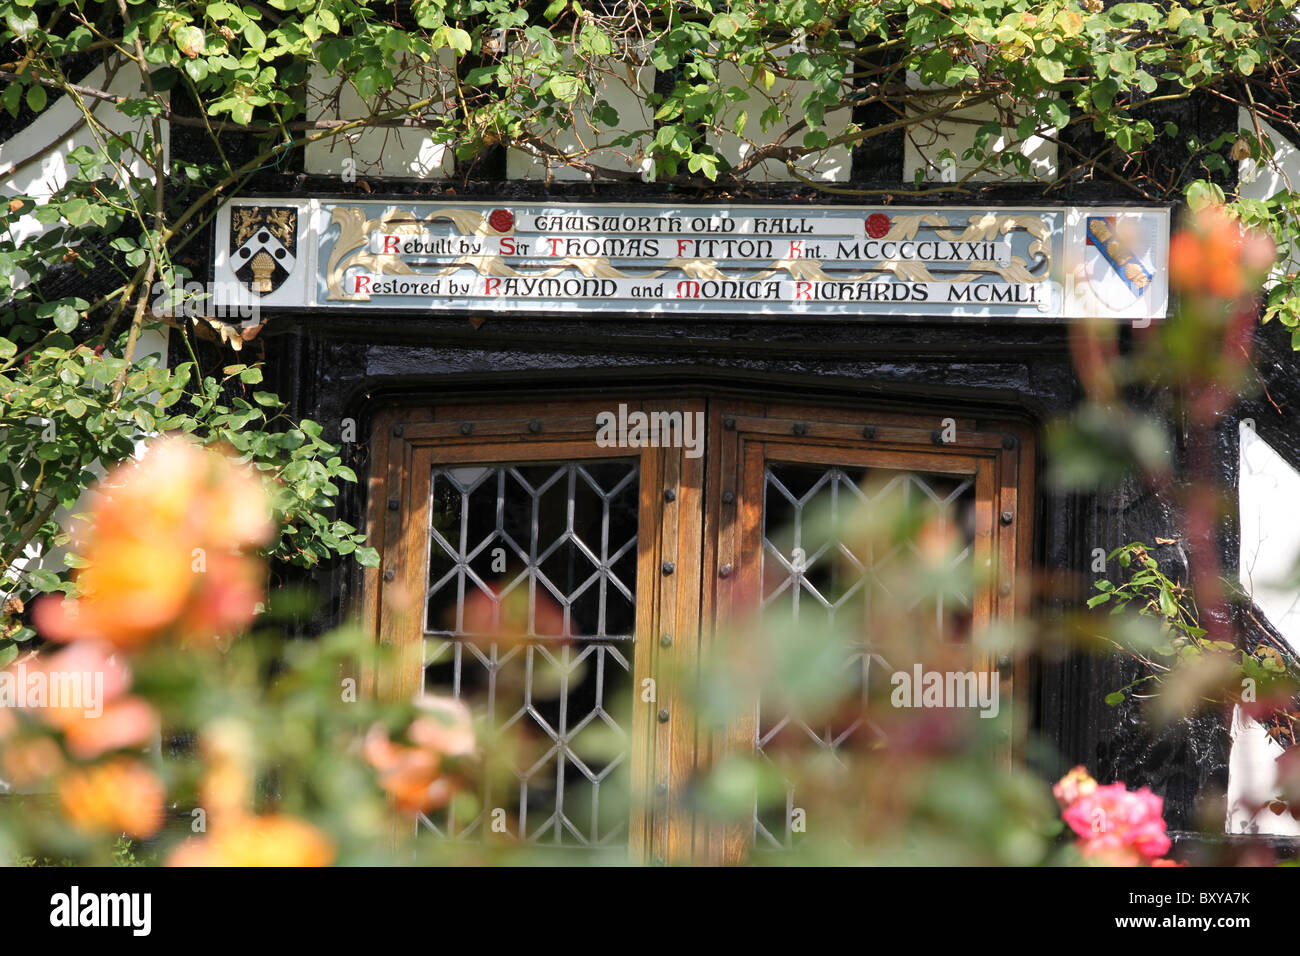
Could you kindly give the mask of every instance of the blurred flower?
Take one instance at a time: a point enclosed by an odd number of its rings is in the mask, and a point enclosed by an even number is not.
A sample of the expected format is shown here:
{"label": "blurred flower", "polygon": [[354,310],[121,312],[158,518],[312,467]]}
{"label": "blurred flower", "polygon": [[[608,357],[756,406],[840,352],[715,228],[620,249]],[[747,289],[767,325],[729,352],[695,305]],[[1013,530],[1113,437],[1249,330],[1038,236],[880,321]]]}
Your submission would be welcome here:
{"label": "blurred flower", "polygon": [[517,587],[506,593],[487,592],[476,588],[466,596],[463,606],[463,624],[459,630],[470,638],[489,638],[495,642],[516,642],[538,636],[565,636],[564,613],[560,606],[539,587],[535,597],[530,597],[527,587]]}
{"label": "blurred flower", "polygon": [[119,757],[99,765],[68,770],[59,780],[57,786],[59,800],[64,816],[77,828],[87,832],[124,833],[137,840],[152,836],[162,825],[165,790],[161,781],[140,761],[133,758]]}
{"label": "blurred flower", "polygon": [[1130,792],[1122,782],[1098,787],[1077,797],[1062,813],[1063,819],[1079,837],[1079,847],[1085,857],[1117,865],[1132,865],[1163,856],[1171,847],[1162,813],[1164,801],[1145,787]]}
{"label": "blurred flower", "polygon": [[1258,289],[1273,264],[1276,251],[1272,238],[1256,232],[1243,230],[1240,223],[1227,215],[1221,207],[1207,206],[1193,215],[1188,224],[1172,238],[1169,251],[1170,284],[1173,290],[1186,295],[1232,301]]}
{"label": "blurred flower", "polygon": [[413,720],[406,734],[414,746],[394,742],[381,724],[375,724],[367,733],[363,747],[364,757],[377,770],[379,782],[396,808],[403,813],[414,814],[445,806],[459,788],[459,780],[443,772],[443,756],[460,757],[474,753],[475,739],[471,716],[464,704],[457,700],[425,695],[416,704],[423,712]]}
{"label": "blurred flower", "polygon": [[914,545],[921,564],[931,569],[941,570],[950,567],[965,545],[959,530],[947,515],[936,514],[927,518],[916,533]]}
{"label": "blurred flower", "polygon": [[235,633],[251,621],[261,594],[261,563],[241,551],[267,543],[273,532],[267,497],[257,476],[216,450],[202,447],[182,436],[154,442],[142,459],[118,467],[101,484],[80,552],[86,564],[74,578],[82,595],[78,600],[47,598],[34,607],[34,621],[44,636],[63,641],[98,637],[119,648],[133,649],[170,632],[182,638],[204,638]]}
{"label": "blurred flower", "polygon": [[336,849],[332,841],[321,831],[310,823],[290,815],[273,814],[264,816],[242,816],[215,827],[212,836],[188,841],[175,849],[166,861],[169,866],[279,867],[312,867],[327,866],[335,859]]}
{"label": "blurred flower", "polygon": [[1070,770],[1053,788],[1053,793],[1063,809],[1069,806],[1081,797],[1093,793],[1097,788],[1098,784],[1090,775],[1084,766],[1080,765]]}
{"label": "blurred flower", "polygon": [[30,787],[57,774],[64,766],[63,756],[55,741],[45,736],[10,741],[4,748],[0,760],[0,767],[7,782],[21,788]]}
{"label": "blurred flower", "polygon": [[200,738],[200,747],[205,763],[205,770],[199,784],[199,799],[209,818],[219,827],[225,819],[239,817],[245,814],[253,791],[253,743],[251,730],[245,722],[228,718],[216,721],[204,728]]}
{"label": "blurred flower", "polygon": [[472,754],[476,746],[476,739],[470,711],[462,701],[453,698],[424,695],[416,701],[416,706],[422,713],[414,719],[408,731],[408,735],[412,742],[418,746],[447,756],[458,757]]}
{"label": "blurred flower", "polygon": [[141,697],[129,696],[109,704],[99,717],[80,716],[62,725],[65,741],[71,754],[81,760],[93,759],[113,750],[143,747],[152,742],[159,729],[159,718],[152,706]]}
{"label": "blurred flower", "polygon": [[[159,718],[151,705],[141,698],[127,695],[131,682],[130,669],[103,644],[93,641],[80,641],[51,655],[30,658],[22,664],[21,680],[38,678],[46,689],[46,699],[36,713],[44,723],[62,732],[70,754],[81,760],[94,759],[112,750],[142,747],[151,743],[159,728]],[[55,699],[71,692],[67,699]]]}

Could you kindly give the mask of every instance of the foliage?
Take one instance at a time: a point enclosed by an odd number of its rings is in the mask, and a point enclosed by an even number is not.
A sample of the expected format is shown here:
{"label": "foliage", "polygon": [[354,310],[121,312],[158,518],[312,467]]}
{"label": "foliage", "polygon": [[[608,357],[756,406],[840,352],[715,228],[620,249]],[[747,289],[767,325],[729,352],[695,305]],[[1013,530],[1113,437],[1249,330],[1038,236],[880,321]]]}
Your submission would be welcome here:
{"label": "foliage", "polygon": [[[333,554],[354,553],[367,565],[378,561],[354,527],[328,515],[340,482],[357,480],[314,421],[290,422],[284,414],[282,402],[271,392],[255,391],[246,398],[237,393],[261,381],[260,369],[238,363],[198,378],[196,361],[161,369],[151,356],[133,363],[54,334],[47,345],[17,363],[13,343],[0,338],[0,351],[8,350],[11,359],[0,371],[0,430],[0,488],[6,505],[0,513],[0,545],[9,595],[25,602],[42,593],[75,590],[42,556],[53,551],[69,568],[80,566],[71,530],[60,529],[57,512],[71,513],[101,467],[131,457],[139,441],[153,432],[187,433],[204,444],[228,446],[256,468],[276,490],[273,500],[282,531],[269,553],[284,561],[311,567]],[[7,664],[34,632],[25,624],[0,637],[0,665]]]}
{"label": "foliage", "polygon": [[[491,0],[422,0],[400,21],[386,5],[343,0],[273,0],[267,5],[208,2],[7,0],[1,4],[3,106],[14,119],[40,113],[66,97],[93,141],[66,156],[70,176],[49,200],[19,195],[4,210],[0,248],[0,389],[5,432],[0,485],[8,494],[0,529],[0,566],[20,598],[60,586],[52,570],[19,559],[57,547],[54,510],[71,507],[93,475],[92,463],[121,461],[141,436],[168,426],[232,444],[267,471],[294,484],[278,554],[308,565],[347,551],[373,562],[354,529],[326,517],[340,481],[354,480],[315,424],[288,422],[269,391],[217,400],[217,386],[257,384],[257,367],[222,373],[190,363],[165,370],[140,350],[141,334],[160,313],[207,314],[186,250],[212,219],[215,198],[237,192],[259,168],[283,163],[309,143],[333,141],[367,127],[414,127],[454,150],[468,171],[493,148],[508,146],[603,179],[739,189],[763,163],[779,163],[815,187],[859,196],[876,193],[810,181],[804,171],[821,153],[895,134],[920,138],[925,123],[977,106],[994,110],[961,160],[962,176],[942,176],[919,192],[963,196],[977,188],[975,173],[1031,174],[1020,144],[1036,137],[1058,143],[1067,173],[1041,187],[1048,198],[1080,177],[1113,181],[1139,199],[1185,198],[1194,207],[1229,198],[1236,215],[1294,248],[1300,202],[1289,188],[1264,201],[1225,196],[1219,181],[1233,158],[1269,165],[1276,149],[1262,122],[1290,136],[1300,132],[1287,84],[1297,79],[1293,0],[1174,4],[1028,3],[1023,0],[831,0],[750,0],[722,5],[654,0],[606,9],[557,0],[542,7]],[[1168,109],[1197,96],[1246,108],[1249,124],[1206,143],[1178,128]],[[1300,326],[1300,279],[1286,272],[1270,288],[1265,318]],[[199,161],[163,155],[164,124],[207,136],[210,147]],[[312,104],[334,101],[346,84],[368,105],[363,115],[329,119]],[[582,119],[609,134],[571,148],[557,146],[553,130],[579,128]],[[613,104],[620,85],[642,101],[651,118],[620,114]],[[718,145],[726,135],[747,143],[743,159],[729,160]],[[67,292],[73,277],[93,278],[101,288],[86,297]],[[635,77],[649,65],[668,82],[647,88]],[[49,154],[48,148],[8,168],[9,177]],[[1164,143],[1183,155],[1172,167],[1162,162]],[[282,429],[277,436],[245,437],[254,429]],[[112,80],[133,77],[123,94]],[[105,72],[78,75],[99,61]]]}
{"label": "foliage", "polygon": [[[1250,648],[1239,648],[1229,641],[1207,640],[1207,631],[1197,625],[1197,610],[1187,587],[1166,576],[1144,543],[1135,542],[1118,547],[1107,557],[1132,573],[1118,585],[1104,578],[1093,583],[1098,593],[1087,601],[1089,607],[1109,606],[1111,615],[1135,614],[1152,619],[1160,625],[1157,631],[1130,628],[1119,632],[1123,645],[1144,664],[1148,672],[1124,688],[1107,695],[1106,702],[1118,706],[1141,685],[1166,681],[1180,667],[1187,671],[1207,670],[1207,659],[1229,662],[1231,672],[1219,678],[1223,687],[1231,692],[1220,701],[1241,700],[1244,692],[1248,704],[1262,698],[1274,699],[1296,689],[1283,656],[1271,645],[1259,643]],[[1289,714],[1289,706],[1281,714]]]}

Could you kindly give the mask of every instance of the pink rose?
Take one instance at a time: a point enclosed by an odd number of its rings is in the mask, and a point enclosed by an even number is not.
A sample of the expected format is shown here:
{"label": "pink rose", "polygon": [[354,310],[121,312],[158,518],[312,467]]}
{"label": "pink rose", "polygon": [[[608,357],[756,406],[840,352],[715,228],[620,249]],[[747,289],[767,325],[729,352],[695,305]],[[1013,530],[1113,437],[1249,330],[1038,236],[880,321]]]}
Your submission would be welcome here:
{"label": "pink rose", "polygon": [[1082,794],[1062,812],[1063,818],[1080,838],[1080,848],[1085,856],[1101,858],[1115,863],[1137,863],[1136,855],[1149,860],[1162,857],[1171,847],[1162,813],[1164,801],[1145,787],[1129,792],[1122,782],[1098,787],[1090,793]]}

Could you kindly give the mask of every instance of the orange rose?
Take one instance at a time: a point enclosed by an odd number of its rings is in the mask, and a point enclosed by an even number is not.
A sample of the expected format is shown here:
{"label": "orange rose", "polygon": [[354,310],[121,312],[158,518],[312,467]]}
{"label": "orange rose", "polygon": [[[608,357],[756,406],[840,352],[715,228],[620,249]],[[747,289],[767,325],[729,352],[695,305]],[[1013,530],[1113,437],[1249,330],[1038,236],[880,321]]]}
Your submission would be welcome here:
{"label": "orange rose", "polygon": [[336,849],[332,841],[320,830],[303,820],[286,814],[237,818],[216,829],[211,836],[186,842],[172,852],[167,861],[169,866],[292,867],[313,867],[328,866],[336,857]]}
{"label": "orange rose", "polygon": [[215,448],[206,448],[181,435],[152,442],[143,458],[118,467],[102,482],[94,512],[94,525],[109,535],[129,535],[142,520],[195,540],[195,546],[234,548],[259,546],[270,542],[274,531],[264,491],[256,475]]}
{"label": "orange rose", "polygon": [[102,483],[80,546],[85,565],[75,576],[82,597],[76,600],[47,598],[34,608],[35,626],[46,636],[63,642],[98,637],[118,648],[134,649],[169,633],[186,640],[232,635],[248,625],[262,596],[262,563],[239,550],[267,544],[274,530],[265,493],[257,476],[217,451],[180,437],[154,442],[142,459],[118,467]]}
{"label": "orange rose", "polygon": [[238,818],[245,815],[253,795],[254,784],[252,732],[246,724],[234,719],[222,719],[204,728],[201,737],[201,750],[205,764],[205,770],[199,786],[201,804],[208,812],[209,819],[219,823],[228,818]]}
{"label": "orange rose", "polygon": [[446,805],[452,794],[445,784],[440,785],[441,761],[437,754],[416,748],[397,745],[368,735],[365,750],[366,757],[378,773],[378,780],[395,808],[401,812],[413,815]]}
{"label": "orange rose", "polygon": [[458,628],[453,622],[452,627],[463,632],[471,639],[508,643],[525,641],[535,636],[561,637],[565,634],[564,612],[562,608],[539,587],[535,597],[530,597],[527,587],[517,587],[507,592],[489,592],[476,588],[467,594],[462,607],[462,623]]}
{"label": "orange rose", "polygon": [[51,655],[42,654],[14,667],[14,672],[25,682],[34,673],[40,675],[49,695],[53,696],[58,688],[74,692],[76,697],[65,700],[45,699],[37,713],[46,724],[61,731],[72,755],[83,760],[94,759],[111,750],[142,747],[151,743],[159,730],[159,720],[153,708],[141,698],[126,695],[132,681],[129,669],[103,645],[92,641],[79,641]]}
{"label": "orange rose", "polygon": [[424,712],[413,720],[406,735],[415,746],[393,742],[382,725],[375,724],[367,734],[363,748],[364,756],[377,772],[379,782],[393,804],[401,813],[415,814],[446,806],[458,788],[459,781],[443,772],[442,761],[443,756],[462,757],[474,753],[475,741],[471,715],[464,704],[457,700],[425,695],[416,704]]}
{"label": "orange rose", "polygon": [[456,757],[472,754],[476,747],[476,739],[471,712],[462,701],[452,698],[423,695],[416,702],[417,708],[422,712],[412,723],[407,733],[412,742],[418,746],[439,754]]}
{"label": "orange rose", "polygon": [[21,788],[27,788],[52,777],[62,769],[65,762],[58,746],[49,736],[11,741],[3,750],[0,765],[4,771],[3,775],[9,783]]}
{"label": "orange rose", "polygon": [[129,696],[109,704],[98,718],[85,717],[64,725],[63,730],[66,743],[71,754],[81,760],[93,759],[113,750],[139,748],[151,743],[159,731],[160,725],[159,717],[151,705],[141,697]]}
{"label": "orange rose", "polygon": [[141,761],[132,758],[120,757],[103,764],[67,771],[57,782],[58,795],[64,816],[77,828],[87,832],[124,833],[133,838],[142,839],[153,835],[162,826],[165,791],[163,784]]}
{"label": "orange rose", "polygon": [[1272,266],[1276,253],[1273,241],[1267,235],[1245,230],[1219,206],[1207,206],[1193,215],[1186,226],[1171,239],[1169,253],[1169,272],[1171,288],[1182,294],[1232,302],[1259,286]]}

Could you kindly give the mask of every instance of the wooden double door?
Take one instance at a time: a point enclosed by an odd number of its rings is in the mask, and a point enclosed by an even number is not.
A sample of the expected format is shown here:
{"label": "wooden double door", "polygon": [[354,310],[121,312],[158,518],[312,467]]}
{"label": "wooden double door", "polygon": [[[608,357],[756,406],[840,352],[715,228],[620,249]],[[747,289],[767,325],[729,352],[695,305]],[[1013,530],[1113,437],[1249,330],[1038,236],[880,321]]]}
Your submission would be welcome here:
{"label": "wooden double door", "polygon": [[[376,693],[406,698],[422,691],[457,695],[469,701],[501,746],[508,769],[467,805],[422,820],[420,825],[450,838],[475,839],[495,830],[525,842],[623,850],[651,862],[737,862],[755,848],[788,846],[794,838],[789,816],[756,814],[752,825],[719,827],[693,815],[688,790],[698,769],[735,747],[758,751],[789,719],[754,708],[722,730],[703,728],[691,703],[700,666],[721,623],[763,607],[779,607],[797,620],[824,620],[838,609],[819,576],[836,555],[811,552],[807,526],[813,513],[846,516],[883,488],[940,501],[965,540],[959,558],[988,573],[950,608],[951,627],[968,631],[1016,611],[1016,576],[1030,553],[1033,433],[1022,425],[968,418],[725,399],[642,400],[626,396],[592,401],[453,404],[387,410],[377,417],[371,447],[369,528],[383,563],[366,577],[363,611],[382,643],[396,648],[395,664],[375,677]],[[803,726],[811,745],[836,748],[834,734]],[[1000,664],[973,652],[972,668],[998,670]],[[1012,692],[1013,669],[1001,661],[1002,692]]]}

